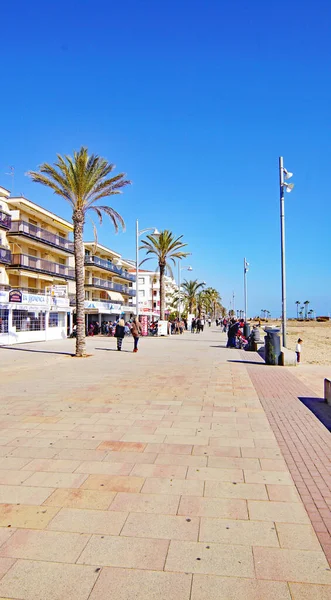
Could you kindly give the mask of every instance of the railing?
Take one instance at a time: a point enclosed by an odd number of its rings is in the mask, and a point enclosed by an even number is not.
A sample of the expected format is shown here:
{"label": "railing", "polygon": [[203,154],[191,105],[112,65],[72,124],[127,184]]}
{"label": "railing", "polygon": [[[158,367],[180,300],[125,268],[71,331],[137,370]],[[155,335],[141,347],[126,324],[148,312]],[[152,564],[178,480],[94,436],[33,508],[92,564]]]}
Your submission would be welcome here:
{"label": "railing", "polygon": [[62,249],[69,252],[73,252],[71,242],[67,239],[58,235],[52,233],[42,228],[36,226],[32,224],[26,222],[22,220],[17,221],[12,221],[10,230],[8,234],[21,234],[48,244]]}
{"label": "railing", "polygon": [[87,266],[92,265],[100,267],[106,270],[119,275],[119,276],[129,280],[130,281],[135,281],[135,276],[129,273],[123,269],[114,265],[112,261],[103,259],[93,255],[85,255],[85,265]]}
{"label": "railing", "polygon": [[8,248],[2,247],[0,245],[0,263],[5,264],[11,264],[11,252]]}
{"label": "railing", "polygon": [[119,284],[98,278],[92,278],[92,283],[88,282],[85,282],[85,286],[93,286],[108,290],[115,291],[126,294],[127,295],[134,296],[136,295],[136,291],[124,285],[120,284]]}
{"label": "railing", "polygon": [[43,271],[60,277],[74,279],[75,277],[75,270],[65,265],[59,264],[51,261],[28,255],[22,254],[13,254],[12,257],[11,265],[14,266],[25,268],[35,271]]}
{"label": "railing", "polygon": [[11,226],[11,215],[1,210],[0,211],[0,226],[9,230]]}

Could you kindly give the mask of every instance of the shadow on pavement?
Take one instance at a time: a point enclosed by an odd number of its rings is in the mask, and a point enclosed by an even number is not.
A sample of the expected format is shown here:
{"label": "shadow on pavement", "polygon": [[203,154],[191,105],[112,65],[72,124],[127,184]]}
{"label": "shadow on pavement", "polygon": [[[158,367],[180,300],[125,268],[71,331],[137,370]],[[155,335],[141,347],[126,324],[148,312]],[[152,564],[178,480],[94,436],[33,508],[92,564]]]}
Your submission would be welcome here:
{"label": "shadow on pavement", "polygon": [[[117,348],[97,348],[96,346],[95,350],[99,350],[109,352],[118,352]],[[122,349],[121,352],[132,353],[132,350],[126,350]]]}
{"label": "shadow on pavement", "polygon": [[20,348],[9,346],[0,346],[0,350],[4,349],[7,350],[11,350],[21,352],[39,353],[48,354],[64,355],[71,356],[75,356],[75,354],[73,353],[67,352],[53,351],[43,350],[39,350],[24,348]]}
{"label": "shadow on pavement", "polygon": [[323,398],[311,397],[299,397],[299,399],[318,419],[330,432],[331,430],[331,407]]}
{"label": "shadow on pavement", "polygon": [[252,364],[258,366],[266,366],[264,362],[259,361],[247,360],[240,360],[230,359],[226,361],[228,362],[246,364]]}

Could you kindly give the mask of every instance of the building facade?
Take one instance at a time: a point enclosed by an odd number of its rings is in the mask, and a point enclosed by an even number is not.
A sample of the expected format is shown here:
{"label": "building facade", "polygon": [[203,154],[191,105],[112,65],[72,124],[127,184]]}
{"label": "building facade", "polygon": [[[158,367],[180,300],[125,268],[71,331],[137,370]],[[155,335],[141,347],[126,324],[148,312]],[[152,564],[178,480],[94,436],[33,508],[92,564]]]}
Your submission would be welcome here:
{"label": "building facade", "polygon": [[[138,302],[139,308],[139,314],[145,314],[150,317],[156,319],[160,317],[160,277],[159,272],[154,272],[146,270],[139,270],[138,292],[139,296]],[[174,293],[178,290],[178,286],[173,278],[165,276],[164,282],[165,284],[165,308],[166,314],[171,311],[172,299]]]}
{"label": "building facade", "polygon": [[74,271],[69,264],[69,259],[73,254],[72,245],[68,236],[72,231],[72,224],[23,197],[11,197],[8,190],[0,187],[0,344],[7,344],[65,338],[71,327],[72,311],[69,306],[68,283],[74,280]]}

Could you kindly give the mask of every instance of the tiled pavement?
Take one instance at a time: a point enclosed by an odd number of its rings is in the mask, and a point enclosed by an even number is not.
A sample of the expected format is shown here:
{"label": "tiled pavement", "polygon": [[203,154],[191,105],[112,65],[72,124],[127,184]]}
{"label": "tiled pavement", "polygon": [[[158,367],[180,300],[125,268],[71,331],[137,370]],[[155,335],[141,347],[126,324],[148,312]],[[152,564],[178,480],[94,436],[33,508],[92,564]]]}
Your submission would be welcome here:
{"label": "tiled pavement", "polygon": [[[223,338],[219,331],[209,330],[200,336],[188,334],[180,338],[142,340],[139,354],[114,352],[114,339],[88,339],[90,358],[82,361],[58,352],[70,352],[72,341],[31,345],[13,349],[1,349],[0,477],[0,598],[19,600],[155,600],[329,600],[331,596],[331,570],[290,473],[290,459],[306,465],[313,480],[330,457],[318,451],[311,455],[316,434],[329,444],[330,435],[314,420],[309,439],[297,423],[310,426],[305,408],[298,410],[293,378],[289,382],[286,370],[242,363],[242,353],[222,347]],[[323,510],[310,481],[303,479],[319,511]],[[325,502],[330,499],[325,488],[318,490]],[[125,341],[123,349],[131,349],[131,340]],[[303,489],[297,476],[296,483],[302,496]],[[316,527],[316,513],[309,513]]]}

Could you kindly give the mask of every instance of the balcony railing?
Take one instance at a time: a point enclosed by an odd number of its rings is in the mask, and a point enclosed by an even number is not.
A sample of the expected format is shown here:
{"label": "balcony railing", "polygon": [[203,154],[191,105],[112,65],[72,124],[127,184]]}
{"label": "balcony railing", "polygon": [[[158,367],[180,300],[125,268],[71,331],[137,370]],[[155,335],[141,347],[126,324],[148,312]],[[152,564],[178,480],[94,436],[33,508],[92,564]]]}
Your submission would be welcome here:
{"label": "balcony railing", "polygon": [[53,246],[71,253],[73,253],[72,243],[67,239],[61,236],[55,234],[22,220],[17,221],[12,221],[10,229],[8,235],[18,234],[27,236],[31,239],[37,240],[46,244]]}
{"label": "balcony railing", "polygon": [[103,259],[93,255],[85,255],[85,266],[93,265],[101,268],[111,272],[131,281],[135,281],[135,276],[129,273],[123,269],[114,265],[112,261]]}
{"label": "balcony railing", "polygon": [[38,271],[43,272],[60,277],[67,279],[75,279],[75,270],[67,266],[47,260],[32,256],[23,254],[12,254],[11,266],[24,268],[28,269],[32,271]]}
{"label": "balcony railing", "polygon": [[124,285],[111,282],[98,278],[92,278],[92,282],[85,282],[85,286],[102,288],[102,289],[119,292],[119,293],[123,293],[127,295],[134,296],[136,295],[136,291]]}
{"label": "balcony railing", "polygon": [[0,246],[0,263],[3,264],[11,264],[11,251],[7,248]]}
{"label": "balcony railing", "polygon": [[9,230],[11,226],[11,215],[1,210],[0,211],[0,227],[4,228]]}

